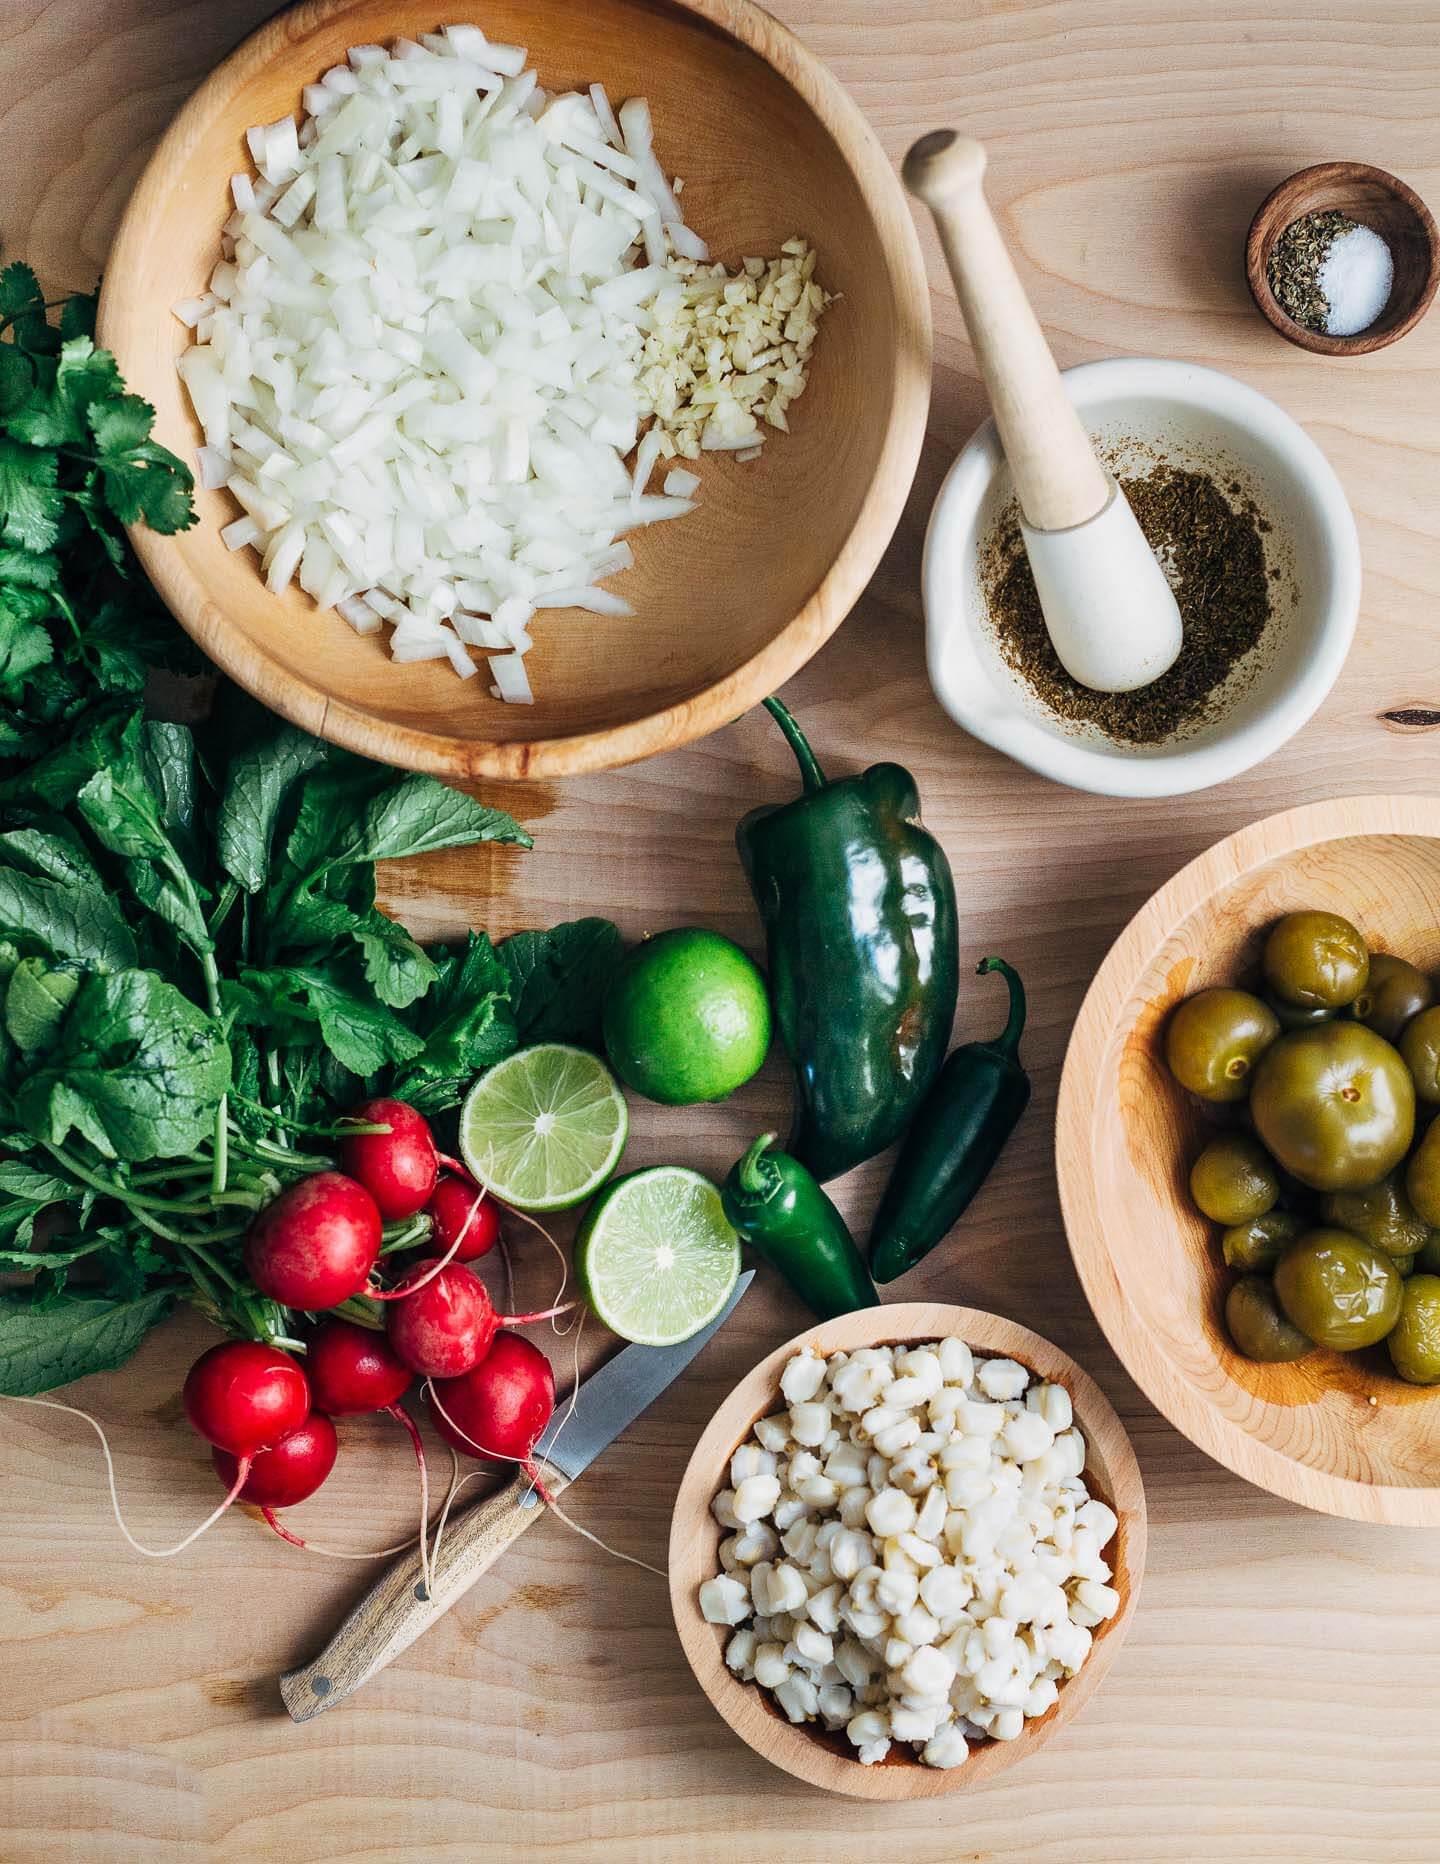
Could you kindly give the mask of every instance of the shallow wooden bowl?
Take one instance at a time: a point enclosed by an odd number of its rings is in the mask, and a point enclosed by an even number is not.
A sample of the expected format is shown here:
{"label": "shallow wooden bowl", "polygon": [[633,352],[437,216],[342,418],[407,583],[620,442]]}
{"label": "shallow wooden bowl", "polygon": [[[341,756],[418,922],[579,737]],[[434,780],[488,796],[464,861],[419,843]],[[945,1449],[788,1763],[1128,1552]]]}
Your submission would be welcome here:
{"label": "shallow wooden bowl", "polygon": [[[697,1444],[678,1491],[672,1519],[668,1561],[672,1612],[688,1661],[710,1701],[735,1733],[761,1756],[814,1787],[873,1800],[919,1799],[949,1794],[993,1778],[1042,1746],[1078,1714],[1114,1662],[1138,1599],[1146,1555],[1146,1510],[1139,1468],[1123,1426],[1097,1385],[1062,1350],[1024,1327],[990,1313],[958,1306],[916,1302],[869,1308],[811,1328],[767,1355],[728,1395]],[[795,1351],[811,1346],[824,1355],[878,1344],[909,1344],[956,1336],[984,1355],[1012,1357],[1045,1380],[1065,1386],[1088,1447],[1085,1476],[1092,1492],[1113,1506],[1120,1524],[1106,1555],[1122,1600],[1117,1615],[1097,1630],[1091,1654],[1077,1675],[1061,1686],[1057,1703],[1013,1742],[979,1742],[961,1767],[942,1772],[894,1750],[880,1765],[862,1766],[842,1735],[789,1722],[758,1685],[741,1682],[723,1662],[728,1628],[707,1623],[699,1610],[698,1587],[719,1571],[718,1546],[723,1534],[710,1513],[711,1499],[726,1484],[729,1459],[759,1418],[784,1407],[778,1375]]]}
{"label": "shallow wooden bowl", "polygon": [[[1342,358],[1372,353],[1404,337],[1426,313],[1440,284],[1440,239],[1432,213],[1411,187],[1383,169],[1350,160],[1313,165],[1295,173],[1273,190],[1257,210],[1247,238],[1246,275],[1255,304],[1272,326],[1292,343],[1320,354]],[[1306,328],[1287,315],[1270,288],[1267,269],[1277,240],[1292,223],[1311,212],[1343,211],[1351,220],[1380,234],[1392,248],[1394,275],[1389,301],[1372,325],[1350,336],[1333,336]]]}
{"label": "shallow wooden bowl", "polygon": [[1393,1374],[1383,1348],[1357,1356],[1320,1352],[1291,1365],[1257,1365],[1238,1356],[1225,1335],[1221,1303],[1233,1277],[1220,1260],[1216,1229],[1189,1205],[1188,1168],[1213,1126],[1168,1075],[1161,1051],[1162,1024],[1176,1002],[1204,987],[1233,980],[1256,964],[1263,930],[1286,911],[1309,907],[1333,910],[1355,921],[1374,948],[1405,956],[1429,972],[1440,968],[1440,799],[1357,796],[1306,806],[1266,819],[1222,841],[1163,886],[1122,933],[1096,976],[1075,1024],[1062,1077],[1057,1130],[1057,1172],[1071,1251],[1091,1305],[1117,1354],[1145,1393],[1184,1435],[1239,1476],[1305,1507],[1366,1521],[1440,1525],[1440,1393],[1405,1384]]}
{"label": "shallow wooden bowl", "polygon": [[796,672],[840,624],[873,573],[904,506],[923,436],[929,392],[930,328],[923,260],[901,186],[862,116],[828,72],[776,20],[746,0],[311,0],[271,20],[224,62],[180,112],[137,185],[106,270],[99,331],[133,388],[158,408],[157,436],[189,460],[199,437],[173,363],[188,338],[169,306],[205,288],[229,211],[228,176],[248,167],[244,129],[298,109],[301,89],[359,42],[389,40],[468,18],[497,40],[524,43],[547,89],[604,83],[612,97],[648,96],[661,161],[685,177],[689,220],[728,265],[801,232],[818,250],[818,277],[838,298],[825,317],[806,394],[755,463],[707,455],[697,513],[634,535],[636,567],[614,582],[638,612],[625,620],[557,611],[541,622],[527,663],[538,702],[529,708],[493,701],[485,673],[462,684],[445,663],[393,664],[378,637],[362,639],[295,590],[279,598],[264,589],[252,551],[228,552],[217,533],[236,512],[227,493],[198,494],[199,524],[176,540],[134,534],[145,567],[179,620],[226,673],[295,723],[373,757],[454,777],[546,777],[618,765],[693,739],[733,719]]}

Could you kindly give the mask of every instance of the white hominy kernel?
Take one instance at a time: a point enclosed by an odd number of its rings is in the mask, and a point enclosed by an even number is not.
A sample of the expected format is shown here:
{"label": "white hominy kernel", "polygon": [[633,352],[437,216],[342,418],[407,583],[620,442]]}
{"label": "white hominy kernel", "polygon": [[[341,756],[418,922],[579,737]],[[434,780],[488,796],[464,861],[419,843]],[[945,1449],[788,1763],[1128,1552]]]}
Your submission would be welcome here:
{"label": "white hominy kernel", "polygon": [[1006,1420],[1007,1414],[1001,1404],[967,1398],[958,1408],[955,1414],[956,1427],[968,1436],[991,1437],[998,1435]]}
{"label": "white hominy kernel", "polygon": [[779,1540],[772,1527],[765,1521],[756,1521],[748,1524],[734,1539],[734,1549],[737,1560],[741,1566],[752,1567],[759,1561],[773,1559],[779,1547]]}
{"label": "white hominy kernel", "polygon": [[887,1669],[894,1673],[887,1681],[888,1687],[893,1691],[898,1691],[898,1674],[913,1653],[915,1648],[892,1629],[884,1644],[883,1655]]}
{"label": "white hominy kernel", "polygon": [[760,1419],[755,1426],[755,1435],[763,1448],[777,1454],[783,1453],[789,1444],[789,1423],[787,1413]]}
{"label": "white hominy kernel", "polygon": [[1040,1678],[1031,1688],[1022,1707],[1024,1715],[1028,1718],[1043,1716],[1054,1705],[1058,1698],[1058,1689],[1055,1682],[1048,1678]]}
{"label": "white hominy kernel", "polygon": [[877,1494],[888,1485],[889,1471],[889,1459],[872,1450],[867,1460],[867,1482],[873,1494]]}
{"label": "white hominy kernel", "polygon": [[886,1614],[879,1610],[865,1610],[847,1606],[842,1613],[842,1617],[856,1637],[866,1640],[878,1639],[885,1634],[888,1622]]}
{"label": "white hominy kernel", "polygon": [[797,1626],[794,1636],[795,1647],[802,1656],[821,1665],[833,1662],[834,1650],[832,1638],[811,1624],[803,1623]]}
{"label": "white hominy kernel", "polygon": [[807,1513],[806,1505],[799,1497],[787,1496],[775,1504],[772,1517],[776,1528],[783,1533],[791,1527]]}
{"label": "white hominy kernel", "polygon": [[939,1634],[940,1628],[938,1621],[918,1603],[906,1612],[895,1618],[894,1627],[897,1634],[915,1648],[931,1644]]}
{"label": "white hominy kernel", "polygon": [[1078,1525],[1093,1534],[1100,1549],[1105,1548],[1118,1530],[1118,1516],[1103,1502],[1091,1499],[1078,1510],[1075,1518]]}
{"label": "white hominy kernel", "polygon": [[733,1671],[745,1675],[752,1673],[754,1656],[758,1643],[752,1629],[743,1627],[734,1631],[726,1646],[725,1659],[727,1666]]}
{"label": "white hominy kernel", "polygon": [[916,1518],[916,1509],[913,1500],[899,1489],[886,1487],[873,1496],[865,1510],[867,1520],[873,1532],[881,1538],[899,1534],[912,1529]]}
{"label": "white hominy kernel", "polygon": [[795,1566],[782,1562],[772,1566],[768,1580],[768,1601],[771,1614],[796,1612],[804,1608],[809,1596],[803,1578]]}
{"label": "white hominy kernel", "polygon": [[740,1624],[749,1613],[750,1601],[745,1586],[729,1576],[724,1576],[705,1581],[699,1589],[699,1602],[702,1613],[708,1622],[733,1626]]}
{"label": "white hominy kernel", "polygon": [[907,1693],[924,1699],[944,1700],[955,1679],[955,1668],[949,1656],[942,1650],[931,1644],[915,1650],[905,1663],[902,1670],[902,1682]]}
{"label": "white hominy kernel", "polygon": [[998,1712],[990,1723],[989,1732],[994,1740],[1009,1741],[1017,1738],[1023,1730],[1024,1717],[1022,1709],[1018,1707],[1005,1707]]}
{"label": "white hominy kernel", "polygon": [[815,1715],[818,1704],[818,1692],[814,1683],[802,1675],[793,1673],[774,1690],[775,1698],[792,1723],[802,1723]]}
{"label": "white hominy kernel", "polygon": [[936,1360],[936,1374],[934,1382],[915,1377],[898,1378],[885,1387],[881,1395],[882,1405],[891,1410],[907,1411],[925,1403],[941,1388]]}
{"label": "white hominy kernel", "polygon": [[788,1680],[792,1673],[790,1665],[784,1659],[782,1645],[769,1641],[757,1648],[753,1664],[756,1681],[766,1688],[775,1689]]}
{"label": "white hominy kernel", "polygon": [[873,1765],[884,1759],[890,1748],[889,1717],[879,1710],[868,1709],[853,1717],[846,1729],[847,1737],[858,1750],[858,1758],[862,1764]]}
{"label": "white hominy kernel", "polygon": [[1055,1446],[1066,1458],[1066,1477],[1077,1479],[1083,1475],[1085,1465],[1086,1447],[1083,1438],[1078,1431],[1073,1428],[1057,1436]]}
{"label": "white hominy kernel", "polygon": [[988,1398],[998,1401],[1019,1397],[1029,1382],[1029,1375],[1025,1368],[1013,1360],[1002,1358],[984,1360],[978,1365],[975,1376],[975,1383]]}
{"label": "white hominy kernel", "polygon": [[781,1495],[780,1481],[773,1475],[757,1475],[748,1477],[736,1487],[732,1505],[737,1522],[743,1525],[757,1521],[772,1513]]}
{"label": "white hominy kernel", "polygon": [[781,1536],[781,1545],[787,1557],[804,1565],[813,1558],[819,1529],[817,1523],[808,1517],[801,1517]]}
{"label": "white hominy kernel", "polygon": [[834,1452],[827,1457],[823,1466],[824,1475],[844,1488],[865,1481],[868,1458],[864,1450],[858,1446],[847,1442],[839,1445]]}
{"label": "white hominy kernel", "polygon": [[721,1527],[733,1530],[739,1529],[742,1524],[734,1512],[735,1495],[733,1491],[726,1489],[718,1492],[711,1502],[711,1511],[714,1518]]}
{"label": "white hominy kernel", "polygon": [[912,1531],[898,1537],[898,1548],[918,1573],[922,1573],[939,1564],[942,1558],[940,1551],[934,1544],[922,1538],[918,1533]]}
{"label": "white hominy kernel", "polygon": [[782,1472],[782,1482],[787,1484],[792,1488],[797,1488],[799,1483],[818,1473],[822,1465],[819,1457],[812,1450],[807,1449],[798,1451],[790,1457]]}
{"label": "white hominy kernel", "polygon": [[840,1491],[838,1484],[827,1476],[816,1474],[803,1479],[796,1484],[796,1493],[807,1507],[819,1510],[832,1506],[839,1497]]}
{"label": "white hominy kernel", "polygon": [[934,1484],[927,1489],[918,1511],[914,1532],[921,1540],[933,1542],[939,1538],[948,1510],[947,1499],[943,1489],[939,1484]]}
{"label": "white hominy kernel", "polygon": [[866,1512],[871,1496],[868,1485],[862,1483],[846,1487],[840,1497],[837,1507],[840,1520],[848,1529],[859,1530],[866,1526]]}
{"label": "white hominy kernel", "polygon": [[953,1337],[948,1337],[940,1342],[937,1351],[943,1378],[946,1384],[964,1388],[972,1384],[974,1368],[973,1355],[967,1343]]}
{"label": "white hominy kernel", "polygon": [[1108,1585],[1084,1578],[1075,1589],[1070,1610],[1071,1621],[1088,1627],[1092,1627],[1111,1618],[1119,1610],[1120,1598],[1118,1591]]}
{"label": "white hominy kernel", "polygon": [[1026,1395],[1027,1406],[1042,1416],[1056,1434],[1069,1429],[1073,1421],[1073,1408],[1068,1392],[1062,1387],[1052,1384],[1042,1384],[1031,1388]]}
{"label": "white hominy kernel", "polygon": [[812,1351],[805,1351],[794,1356],[783,1369],[780,1380],[780,1389],[788,1404],[804,1403],[814,1399],[825,1383],[826,1371],[825,1361]]}
{"label": "white hominy kernel", "polygon": [[932,1768],[947,1770],[963,1764],[968,1756],[969,1749],[963,1734],[955,1724],[951,1723],[939,1729],[925,1746],[922,1756],[924,1763]]}
{"label": "white hominy kernel", "polygon": [[944,1626],[964,1609],[973,1594],[971,1584],[958,1569],[949,1565],[939,1565],[924,1575],[920,1581],[919,1596],[926,1609]]}
{"label": "white hominy kernel", "polygon": [[1054,1443],[1054,1433],[1044,1419],[1036,1413],[1023,1411],[1009,1419],[1001,1431],[1001,1441],[1008,1453],[1021,1463],[1026,1463],[1043,1455]]}
{"label": "white hominy kernel", "polygon": [[813,1447],[821,1443],[830,1425],[830,1414],[823,1404],[808,1402],[792,1406],[790,1414],[790,1433],[797,1443]]}
{"label": "white hominy kernel", "polygon": [[888,1612],[894,1619],[911,1609],[919,1596],[919,1581],[914,1573],[901,1570],[886,1570],[877,1582],[874,1589],[875,1602],[878,1608]]}
{"label": "white hominy kernel", "polygon": [[777,1466],[776,1456],[753,1444],[744,1444],[731,1457],[729,1473],[732,1487],[737,1488],[748,1477],[759,1475],[775,1475]]}
{"label": "white hominy kernel", "polygon": [[838,1631],[841,1590],[839,1584],[832,1584],[809,1596],[806,1608],[807,1617],[817,1630],[831,1637]]}
{"label": "white hominy kernel", "polygon": [[853,1713],[854,1697],[852,1691],[840,1683],[822,1685],[818,1697],[818,1710],[828,1728],[835,1729],[844,1725]]}
{"label": "white hominy kernel", "polygon": [[893,1738],[923,1745],[931,1739],[943,1714],[948,1713],[948,1709],[936,1704],[920,1707],[901,1704],[891,1710],[891,1730]]}
{"label": "white hominy kernel", "polygon": [[873,1439],[877,1452],[884,1456],[893,1458],[917,1442],[921,1434],[920,1425],[917,1419],[913,1416],[905,1416],[875,1433]]}
{"label": "white hominy kernel", "polygon": [[742,1564],[736,1554],[737,1537],[732,1535],[721,1539],[716,1553],[725,1574],[733,1574]]}

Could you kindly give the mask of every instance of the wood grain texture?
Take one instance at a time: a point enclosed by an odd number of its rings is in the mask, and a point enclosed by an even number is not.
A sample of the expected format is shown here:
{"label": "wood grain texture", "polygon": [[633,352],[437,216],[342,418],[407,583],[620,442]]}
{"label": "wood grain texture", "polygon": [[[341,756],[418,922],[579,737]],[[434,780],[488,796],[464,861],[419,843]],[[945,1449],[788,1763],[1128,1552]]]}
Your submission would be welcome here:
{"label": "wood grain texture", "polygon": [[[826,1863],[879,1852],[933,1864],[1431,1864],[1440,1852],[1440,1794],[1431,1724],[1440,1641],[1440,1548],[1432,1532],[1331,1520],[1253,1489],[1190,1446],[1150,1407],[1110,1354],[1069,1263],[1054,1184],[1053,1127],[1060,1058],[1084,993],[1115,935],[1158,886],[1223,834],[1290,805],[1348,792],[1440,793],[1440,318],[1376,356],[1334,365],[1283,342],[1256,314],[1244,282],[1244,236],[1259,200],[1298,166],[1339,156],[1374,161],[1440,200],[1440,0],[1059,0],[772,0],[867,113],[894,161],[925,126],[950,122],[987,142],[990,198],[1062,366],[1116,353],[1176,355],[1231,370],[1281,402],[1328,451],[1357,510],[1368,571],[1359,637],[1344,674],[1314,722],[1266,766],[1216,792],[1138,805],[1064,792],[959,734],[933,701],[924,670],[917,569],[924,521],[940,477],[985,410],[935,240],[924,232],[937,334],[937,375],[927,447],[899,536],[860,607],[786,693],[833,767],[891,756],[911,765],[960,883],[962,949],[1015,961],[1030,986],[1033,1107],[959,1233],[895,1289],[899,1296],[964,1302],[1021,1319],[1092,1372],[1128,1428],[1146,1480],[1151,1535],[1144,1600],[1113,1671],[1082,1718],[1024,1766],[944,1804],[865,1806],[808,1791],[728,1737],[688,1671],[658,1582],[543,1521],[432,1631],[343,1709],[297,1730],[282,1713],[273,1676],[304,1658],[369,1583],[366,1570],[307,1558],[237,1517],[176,1562],[140,1562],[116,1541],[93,1443],[72,1421],[16,1410],[4,1435],[0,1852],[7,1860],[508,1860],[531,1852],[592,1864]],[[387,899],[423,934],[514,927],[609,910],[631,936],[688,921],[761,943],[731,839],[742,809],[793,794],[793,764],[768,719],[752,715],[698,745],[610,775],[483,792],[525,816],[537,847],[426,859],[387,876]],[[90,283],[148,147],[188,89],[268,10],[268,0],[10,0],[0,12],[0,122],[7,150],[0,227],[54,287]],[[567,1512],[626,1552],[662,1563],[673,1496],[692,1448],[724,1393],[807,1317],[775,1287],[757,1287],[688,1373],[570,1492]],[[136,1530],[158,1540],[200,1519],[214,1497],[209,1464],[179,1415],[178,1387],[207,1330],[187,1317],[161,1331],[124,1374],[88,1381],[75,1396],[108,1420]],[[380,1420],[347,1424],[335,1477],[296,1514],[299,1529],[336,1546],[385,1546],[406,1532],[415,1500],[403,1437]],[[721,1169],[786,1106],[783,1070],[774,1062],[729,1105],[678,1114],[636,1105],[632,1159]],[[837,1188],[862,1235],[885,1175],[880,1160]],[[967,1037],[993,1033],[995,1004],[979,980],[964,988],[958,1022]],[[549,1270],[524,1249],[519,1291],[552,1288]]]}
{"label": "wood grain texture", "polygon": [[[821,278],[833,295],[799,419],[752,463],[706,456],[698,508],[685,522],[638,531],[623,593],[636,612],[618,629],[572,610],[545,616],[527,665],[536,703],[523,707],[495,701],[485,675],[461,682],[446,663],[395,664],[379,635],[361,643],[338,614],[319,615],[296,585],[278,597],[265,588],[254,552],[227,549],[220,528],[240,513],[228,491],[198,494],[200,522],[176,539],[136,532],[137,550],[173,613],[225,672],[294,722],[372,757],[452,777],[552,777],[611,767],[694,739],[728,722],[792,676],[843,621],[877,566],[903,509],[924,433],[931,373],[930,327],[921,253],[900,183],[856,106],[805,46],[750,0],[592,0],[560,8],[540,0],[452,0],[451,15],[477,20],[497,41],[526,44],[543,83],[557,89],[600,80],[617,100],[644,89],[662,152],[683,151],[686,213],[697,228],[715,229],[714,254],[732,268],[802,232],[825,258]],[[190,338],[169,307],[206,286],[232,204],[228,180],[245,162],[244,129],[296,110],[301,92],[356,44],[421,33],[436,22],[431,0],[307,0],[278,16],[218,68],[176,118],[135,189],[116,238],[100,306],[99,339],[115,352],[130,386],[156,406],[156,436],[189,458],[201,436],[174,364]]]}
{"label": "wood grain texture", "polygon": [[1056,1147],[1059,1187],[1072,1254],[1092,1308],[1133,1378],[1179,1429],[1238,1474],[1301,1505],[1365,1521],[1440,1528],[1440,1396],[1399,1380],[1383,1350],[1360,1356],[1318,1351],[1296,1364],[1257,1366],[1234,1352],[1224,1326],[1221,1305],[1233,1279],[1220,1262],[1216,1228],[1194,1210],[1187,1187],[1188,1166],[1216,1128],[1170,1078],[1162,1055],[1164,1020],[1183,997],[1254,973],[1265,931],[1282,913],[1314,907],[1351,917],[1372,947],[1406,956],[1427,971],[1440,965],[1440,800],[1408,797],[1353,797],[1285,812],[1225,838],[1161,889],[1118,938],[1085,999],[1067,1052],[1059,1101]]}
{"label": "wood grain texture", "polygon": [[[1062,1350],[1014,1321],[966,1307],[934,1302],[900,1302],[856,1311],[813,1327],[775,1349],[729,1393],[702,1434],[680,1484],[671,1523],[668,1564],[671,1608],[682,1645],[699,1682],[720,1715],[760,1755],[808,1785],[872,1802],[925,1800],[974,1790],[1032,1756],[1081,1712],[1114,1662],[1138,1602],[1145,1564],[1146,1528],[1144,1492],[1136,1459],[1119,1418],[1092,1379]],[[1017,1360],[1040,1379],[1066,1388],[1086,1445],[1085,1475],[1092,1494],[1112,1504],[1119,1522],[1113,1539],[1103,1550],[1121,1601],[1115,1616],[1096,1629],[1091,1652],[1079,1673],[1061,1686],[1058,1702],[1013,1742],[986,1741],[974,1744],[961,1768],[929,1769],[898,1744],[880,1766],[863,1766],[843,1739],[809,1726],[792,1726],[757,1685],[742,1682],[724,1662],[728,1631],[705,1620],[699,1608],[699,1587],[718,1572],[721,1531],[711,1512],[711,1500],[728,1482],[729,1460],[759,1419],[784,1408],[778,1379],[792,1355],[807,1348],[824,1357],[881,1345],[913,1345],[948,1338],[960,1339],[980,1353]]]}

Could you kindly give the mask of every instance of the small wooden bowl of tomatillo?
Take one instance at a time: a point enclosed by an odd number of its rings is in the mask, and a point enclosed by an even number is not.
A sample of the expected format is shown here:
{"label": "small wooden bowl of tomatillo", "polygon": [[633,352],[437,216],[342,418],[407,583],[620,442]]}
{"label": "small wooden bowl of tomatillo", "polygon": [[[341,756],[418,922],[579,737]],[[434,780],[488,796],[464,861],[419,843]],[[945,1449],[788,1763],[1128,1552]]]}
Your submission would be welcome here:
{"label": "small wooden bowl of tomatillo", "polygon": [[1191,1163],[1216,1128],[1171,1076],[1163,1053],[1166,1021],[1179,1002],[1208,987],[1233,983],[1254,967],[1268,929],[1285,913],[1306,908],[1333,911],[1357,924],[1371,952],[1395,953],[1430,975],[1440,970],[1440,798],[1357,795],[1304,806],[1264,819],[1220,841],[1160,889],[1115,941],[1081,1006],[1065,1061],[1057,1117],[1057,1172],[1068,1239],[1081,1283],[1111,1346],[1149,1399],[1191,1442],[1241,1477],[1305,1508],[1367,1522],[1440,1527],[1440,1389],[1402,1382],[1382,1350],[1353,1355],[1318,1349],[1297,1362],[1259,1363],[1241,1357],[1225,1330],[1224,1299],[1230,1282],[1212,1226],[1194,1207],[1186,1184]]}

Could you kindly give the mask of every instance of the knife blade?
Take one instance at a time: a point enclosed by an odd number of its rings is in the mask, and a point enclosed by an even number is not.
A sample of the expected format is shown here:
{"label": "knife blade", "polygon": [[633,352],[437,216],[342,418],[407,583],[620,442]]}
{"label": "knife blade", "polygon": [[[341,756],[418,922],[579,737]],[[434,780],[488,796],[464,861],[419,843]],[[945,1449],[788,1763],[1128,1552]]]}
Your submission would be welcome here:
{"label": "knife blade", "polygon": [[[281,1676],[280,1691],[292,1721],[307,1721],[345,1698],[407,1648],[475,1583],[512,1541],[540,1516],[534,1485],[521,1468],[501,1491],[452,1516],[437,1559],[431,1561],[431,1589],[427,1591],[418,1549],[402,1556],[354,1607],[318,1656]],[[535,1452],[552,1495],[564,1489],[674,1382],[722,1326],[755,1277],[746,1270],[715,1320],[685,1341],[673,1347],[626,1346],[581,1384],[574,1407],[562,1407],[538,1441]]]}
{"label": "knife blade", "polygon": [[[683,1342],[670,1347],[627,1346],[583,1381],[574,1407],[560,1406],[537,1443],[535,1454],[572,1481],[664,1392],[719,1330],[754,1279],[754,1269],[742,1272],[727,1302],[713,1321]],[[534,1505],[539,1498],[531,1491],[526,1505]]]}

